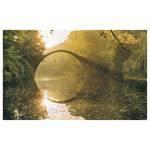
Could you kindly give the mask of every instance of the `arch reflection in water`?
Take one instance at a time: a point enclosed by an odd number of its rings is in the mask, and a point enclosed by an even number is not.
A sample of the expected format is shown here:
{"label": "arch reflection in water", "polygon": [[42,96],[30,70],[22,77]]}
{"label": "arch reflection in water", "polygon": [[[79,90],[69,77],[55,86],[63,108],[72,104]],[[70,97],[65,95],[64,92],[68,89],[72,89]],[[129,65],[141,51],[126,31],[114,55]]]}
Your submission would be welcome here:
{"label": "arch reflection in water", "polygon": [[74,56],[70,54],[63,52],[56,52],[58,53],[54,53],[46,57],[39,65],[35,73],[35,80],[37,84],[38,87],[41,91],[46,90],[48,96],[51,100],[59,102],[66,101],[67,101],[75,97],[80,91],[81,90],[84,83],[83,77],[84,71],[84,70],[80,61]]}
{"label": "arch reflection in water", "polygon": [[50,97],[48,96],[48,92],[45,90],[43,93],[43,95],[42,106],[46,108],[48,115],[47,114],[47,119],[61,120],[62,118],[62,120],[65,119],[75,119],[73,120],[78,119],[83,119],[85,118],[79,117],[78,117],[71,115],[71,113],[69,111],[68,106],[67,108],[66,104],[54,103],[56,102],[51,101]]}

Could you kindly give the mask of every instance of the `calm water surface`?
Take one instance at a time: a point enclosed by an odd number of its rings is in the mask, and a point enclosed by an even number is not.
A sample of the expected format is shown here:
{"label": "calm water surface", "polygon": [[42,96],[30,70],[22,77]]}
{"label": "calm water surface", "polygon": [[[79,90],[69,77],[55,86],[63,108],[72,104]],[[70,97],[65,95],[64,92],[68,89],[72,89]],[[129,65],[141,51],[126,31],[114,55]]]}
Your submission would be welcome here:
{"label": "calm water surface", "polygon": [[[147,101],[146,84],[144,87],[137,85],[134,83],[126,83],[121,81],[117,81],[106,76],[95,75],[91,78],[87,77],[84,78],[84,84],[80,92],[76,93],[75,98],[69,101],[62,103],[54,102],[51,96],[49,96],[50,88],[46,88],[41,91],[37,88],[36,84],[26,83],[16,87],[4,87],[4,119],[32,120],[41,119],[89,119],[96,120],[101,119],[99,120],[126,119],[142,119],[142,120],[147,118]],[[67,91],[64,92],[65,87],[61,86],[63,87],[59,88],[60,93],[55,93],[55,96],[64,93],[70,95]],[[43,84],[47,84],[52,86],[51,89],[54,86],[51,80],[47,81],[43,81],[42,85]],[[57,78],[57,83],[62,82],[60,78]],[[72,92],[70,89],[68,92]]]}

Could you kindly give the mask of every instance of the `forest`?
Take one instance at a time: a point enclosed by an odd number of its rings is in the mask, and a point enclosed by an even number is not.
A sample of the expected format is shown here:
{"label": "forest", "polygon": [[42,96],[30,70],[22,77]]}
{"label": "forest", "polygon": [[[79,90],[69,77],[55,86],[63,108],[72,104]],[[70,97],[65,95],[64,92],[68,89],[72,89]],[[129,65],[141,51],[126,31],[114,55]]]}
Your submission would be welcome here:
{"label": "forest", "polygon": [[38,31],[34,30],[4,30],[3,33],[3,46],[4,70],[3,77],[4,75],[4,81],[5,85],[8,84],[10,85],[17,84],[21,83],[23,81],[28,80],[32,81],[34,77],[34,71],[36,70],[37,64],[41,61],[43,52],[45,50],[45,46],[44,43],[41,38]]}
{"label": "forest", "polygon": [[51,51],[59,49],[66,49],[72,51],[93,61],[97,64],[99,64],[105,67],[109,70],[109,74],[111,74],[125,79],[142,80],[146,80],[147,72],[147,31],[143,30],[109,30],[83,30],[79,31],[72,31],[69,35],[68,39],[65,42],[53,47],[46,51]]}
{"label": "forest", "polygon": [[[112,75],[120,76],[126,79],[133,79],[137,80],[139,79],[143,80],[146,79],[147,71],[147,32],[142,30],[123,30],[119,31],[119,30],[114,31],[108,30],[102,31],[104,30],[83,30],[79,31],[72,31],[65,42],[58,45],[47,50],[47,51],[51,51],[61,49],[66,49],[72,51],[93,61],[98,64],[100,64],[108,69]],[[46,49],[38,31],[34,30],[4,30],[3,35],[4,65],[4,83],[18,83],[22,80],[29,79],[33,79],[35,69],[39,63],[42,59],[43,51]]]}

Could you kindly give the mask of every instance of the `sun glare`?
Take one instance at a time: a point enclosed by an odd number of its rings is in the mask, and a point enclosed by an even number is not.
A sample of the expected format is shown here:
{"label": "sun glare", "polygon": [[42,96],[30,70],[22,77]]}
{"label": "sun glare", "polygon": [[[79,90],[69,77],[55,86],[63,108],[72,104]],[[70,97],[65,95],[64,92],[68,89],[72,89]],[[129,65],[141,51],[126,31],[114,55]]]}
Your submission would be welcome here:
{"label": "sun glare", "polygon": [[53,100],[51,99],[53,98],[48,96],[48,91],[46,90],[44,91],[43,92],[43,96],[42,103],[41,103],[43,107],[45,107],[47,111],[48,114],[47,119],[49,118],[50,119],[60,120],[64,119],[62,120],[67,119],[78,119],[76,120],[81,119],[79,120],[83,119],[84,119],[84,118],[76,116],[71,115],[67,106],[65,105],[67,104],[56,103],[50,100]]}
{"label": "sun glare", "polygon": [[39,32],[41,37],[42,37],[43,42],[44,41],[46,49],[47,48],[53,46],[51,45],[51,41],[50,41],[52,37],[52,34],[50,30],[40,30]]}
{"label": "sun glare", "polygon": [[42,38],[42,39],[45,43],[45,47],[48,48],[49,48],[58,44],[64,42],[68,35],[70,31],[66,30],[40,30],[39,33]]}

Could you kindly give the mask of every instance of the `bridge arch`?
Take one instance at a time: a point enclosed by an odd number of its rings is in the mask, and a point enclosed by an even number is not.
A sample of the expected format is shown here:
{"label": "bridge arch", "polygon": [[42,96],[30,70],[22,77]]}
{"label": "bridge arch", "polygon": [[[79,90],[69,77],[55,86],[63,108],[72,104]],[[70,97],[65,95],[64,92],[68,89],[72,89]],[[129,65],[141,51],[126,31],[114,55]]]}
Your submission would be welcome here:
{"label": "bridge arch", "polygon": [[46,57],[55,53],[61,53],[59,52],[67,53],[74,56],[75,57],[82,63],[81,60],[81,55],[80,57],[77,53],[76,55],[75,53],[68,50],[62,49],[58,49],[60,50],[57,50],[50,52],[45,55],[43,55],[43,59],[42,59],[43,61]]}
{"label": "bridge arch", "polygon": [[69,50],[61,49],[57,49],[59,50],[55,50],[48,53],[44,55],[43,56],[41,60],[37,66],[35,70],[35,72],[41,62],[48,56],[52,55],[53,54],[62,52],[65,53],[69,54],[73,56],[77,59],[78,59],[78,60],[81,64],[83,67],[85,71],[88,64],[88,66],[90,66],[94,67],[96,70],[100,70],[98,69],[105,71],[103,72],[107,72],[107,68],[106,68],[103,66],[94,62],[87,58],[83,56],[81,56]]}
{"label": "bridge arch", "polygon": [[57,49],[59,50],[52,51],[44,55],[43,56],[41,60],[37,65],[35,69],[35,71],[36,71],[41,62],[48,56],[52,55],[53,54],[62,52],[65,53],[69,54],[73,56],[77,59],[78,59],[82,66],[84,64],[83,61],[83,59],[87,59],[75,53],[68,50],[62,49]]}

